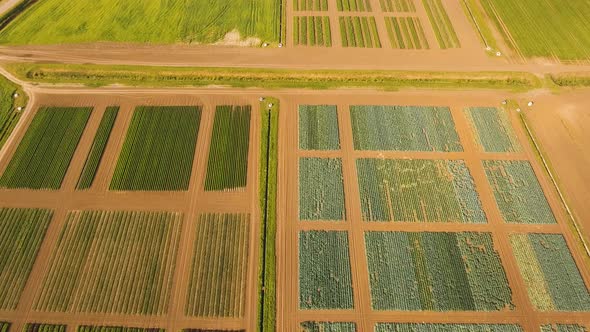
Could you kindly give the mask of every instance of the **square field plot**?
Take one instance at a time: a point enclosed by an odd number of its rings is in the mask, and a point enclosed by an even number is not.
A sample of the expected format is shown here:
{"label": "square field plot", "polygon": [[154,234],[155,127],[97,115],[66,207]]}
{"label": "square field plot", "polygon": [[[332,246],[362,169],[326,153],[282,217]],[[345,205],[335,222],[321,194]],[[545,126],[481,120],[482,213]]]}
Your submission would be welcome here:
{"label": "square field plot", "polygon": [[483,162],[487,178],[493,190],[496,202],[505,221],[511,223],[548,224],[556,223],[555,218],[536,176],[529,162],[527,161],[509,161],[487,160]]}
{"label": "square field plot", "polygon": [[0,179],[0,187],[10,188],[45,189],[51,189],[56,190],[60,188],[74,154],[92,111],[92,108],[61,107],[44,107],[39,109],[28,128],[26,133],[6,169]]}
{"label": "square field plot", "polygon": [[402,49],[429,49],[429,45],[422,25],[418,17],[385,17],[385,23],[390,41],[393,48]]}
{"label": "square field plot", "polygon": [[429,311],[499,311],[513,308],[511,291],[499,255],[494,248],[491,235],[487,233],[444,233],[366,232],[365,236],[370,285],[372,308],[376,310]]}
{"label": "square field plot", "polygon": [[186,310],[187,316],[206,317],[243,317],[245,312],[246,289],[249,249],[249,214],[206,214],[200,216],[196,229],[195,246],[188,291]]}
{"label": "square field plot", "polygon": [[337,107],[334,105],[299,105],[299,147],[303,150],[336,150],[340,149],[339,132],[337,112]]}
{"label": "square field plot", "polygon": [[519,269],[527,287],[529,297],[536,308],[541,311],[590,311],[590,294],[563,236],[559,234],[513,234],[510,238]]}
{"label": "square field plot", "polygon": [[296,11],[327,11],[328,9],[328,0],[293,0],[293,10]]}
{"label": "square field plot", "polygon": [[401,12],[405,13],[412,12],[416,12],[416,7],[413,0],[379,0],[381,8],[383,12]]}
{"label": "square field plot", "polygon": [[375,17],[341,16],[339,19],[339,23],[341,36],[342,47],[376,48],[381,48],[381,43],[376,24]]}
{"label": "square field plot", "polygon": [[346,231],[300,231],[299,236],[299,308],[304,309],[353,309],[353,297],[348,236]]}
{"label": "square field plot", "polygon": [[328,16],[296,16],[292,18],[294,23],[293,32],[294,45],[317,46],[323,46],[328,47],[332,46],[332,41],[330,24],[330,20]]}
{"label": "square field plot", "polygon": [[68,214],[56,246],[52,252],[47,271],[33,305],[34,311],[162,315],[168,313],[168,305],[181,230],[182,214],[166,212],[74,211]]}
{"label": "square field plot", "polygon": [[340,221],[345,219],[345,206],[343,180],[342,165],[341,159],[307,158],[301,158],[299,162],[299,216],[301,220],[331,220]]}
{"label": "square field plot", "polygon": [[493,107],[474,107],[465,109],[464,112],[474,132],[476,143],[486,152],[519,152],[521,149],[516,135],[512,127],[507,111]]}
{"label": "square field plot", "polygon": [[22,331],[25,332],[66,332],[67,326],[65,325],[48,324],[38,323],[27,323],[24,327]]}
{"label": "square field plot", "polygon": [[362,219],[366,221],[427,222],[442,222],[485,223],[486,219],[472,178],[468,169],[462,160],[423,160],[389,159],[357,159],[357,165],[358,179],[360,194]]}
{"label": "square field plot", "polygon": [[136,190],[159,191],[188,190],[201,116],[201,108],[189,106],[140,106],[135,109],[116,167],[110,186],[110,190]]}
{"label": "square field plot", "polygon": [[19,300],[35,261],[50,222],[53,213],[49,210],[29,209],[0,208],[0,310],[13,310],[17,307]]}
{"label": "square field plot", "polygon": [[323,322],[311,321],[307,321],[301,323],[299,332],[356,332],[356,327],[355,323],[345,322]]}
{"label": "square field plot", "polygon": [[451,323],[447,324],[410,323],[409,323],[378,323],[375,328],[374,332],[523,332],[523,329],[519,325],[501,324],[455,324]]}
{"label": "square field plot", "polygon": [[455,152],[463,151],[449,107],[396,106],[351,106],[350,110],[353,132],[354,146],[356,150],[391,151],[422,151]]}
{"label": "square field plot", "polygon": [[351,12],[372,12],[371,4],[371,0],[336,0],[337,7],[338,11]]}

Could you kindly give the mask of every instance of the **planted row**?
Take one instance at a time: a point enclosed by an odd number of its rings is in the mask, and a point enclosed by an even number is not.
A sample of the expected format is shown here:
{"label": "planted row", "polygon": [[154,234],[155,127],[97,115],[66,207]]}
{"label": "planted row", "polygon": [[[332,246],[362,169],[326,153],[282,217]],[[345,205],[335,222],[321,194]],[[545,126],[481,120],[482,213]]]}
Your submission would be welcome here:
{"label": "planted row", "polygon": [[342,47],[380,48],[381,48],[381,45],[375,19],[374,17],[344,16],[339,17],[339,21],[342,43]]}
{"label": "planted row", "polygon": [[516,152],[520,151],[520,145],[517,137],[512,127],[508,114],[505,110],[492,107],[474,107],[470,108],[466,108],[464,112],[474,132],[477,144],[486,152]]}
{"label": "planted row", "polygon": [[443,0],[422,0],[429,18],[434,30],[439,45],[442,49],[455,48],[459,48],[460,44],[459,40],[444,6]]}
{"label": "planted row", "polygon": [[370,0],[335,0],[337,1],[337,5],[338,11],[355,12],[371,12],[372,10]]}
{"label": "planted row", "polygon": [[294,31],[293,33],[295,45],[318,46],[325,46],[329,47],[332,45],[330,23],[328,16],[296,16],[293,18],[294,22]]}
{"label": "planted row", "polygon": [[385,12],[416,12],[416,8],[413,0],[380,0],[381,9]]}
{"label": "planted row", "polygon": [[418,17],[386,17],[385,20],[386,26],[391,44],[393,48],[402,49],[428,49],[429,45],[421,23]]}
{"label": "planted row", "polygon": [[160,328],[139,328],[129,327],[107,326],[83,326],[78,326],[78,332],[164,332],[167,330]]}
{"label": "planted row", "polygon": [[301,158],[299,162],[299,215],[301,220],[329,220],[340,221],[345,219],[345,208],[342,165],[341,159],[305,158]]}
{"label": "planted row", "polygon": [[458,332],[456,331],[465,332],[522,332],[523,330],[519,325],[507,324],[458,324],[450,323],[442,324],[422,323],[378,323],[375,328],[375,332]]}
{"label": "planted row", "polygon": [[35,323],[27,323],[24,328],[22,332],[65,332],[67,327],[64,325],[45,324]]}
{"label": "planted row", "polygon": [[328,0],[293,0],[294,10],[297,11],[327,11],[328,9]]}
{"label": "planted row", "polygon": [[356,332],[356,324],[348,322],[323,322],[311,321],[301,322],[300,328],[300,332]]}
{"label": "planted row", "polygon": [[337,109],[336,105],[299,105],[299,148],[303,150],[336,150],[340,149]]}

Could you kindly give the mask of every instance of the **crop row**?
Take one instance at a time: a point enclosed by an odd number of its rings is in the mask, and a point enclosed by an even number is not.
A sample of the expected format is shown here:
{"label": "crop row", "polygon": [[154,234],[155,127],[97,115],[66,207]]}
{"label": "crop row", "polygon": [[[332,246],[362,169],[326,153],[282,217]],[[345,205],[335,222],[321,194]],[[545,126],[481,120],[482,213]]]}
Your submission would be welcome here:
{"label": "crop row", "polygon": [[39,311],[135,314],[158,315],[167,313],[181,229],[182,214],[165,212],[81,211],[69,212],[55,248],[49,261],[49,269],[42,282],[40,291],[35,299],[33,309]]}
{"label": "crop row", "polygon": [[295,11],[327,11],[328,9],[328,0],[293,0],[294,10]]}
{"label": "crop row", "polygon": [[468,169],[462,160],[423,160],[389,159],[357,159],[357,168],[363,221],[427,222],[446,222],[485,223],[486,219],[472,178]]}
{"label": "crop row", "polygon": [[305,158],[301,158],[299,162],[299,215],[301,220],[329,220],[340,221],[345,219],[345,209],[342,164],[341,159]]}
{"label": "crop row", "polygon": [[37,323],[27,323],[24,328],[22,332],[66,332],[66,325],[41,324]]}
{"label": "crop row", "polygon": [[0,320],[0,332],[9,332],[11,324],[7,322],[1,322]]}
{"label": "crop row", "polygon": [[59,189],[92,111],[92,108],[54,107],[44,107],[39,109],[0,180],[0,187],[11,188],[46,189]]}
{"label": "crop row", "polygon": [[371,12],[372,10],[370,0],[336,0],[337,6],[338,11],[353,12]]}
{"label": "crop row", "polygon": [[311,321],[301,322],[300,328],[300,332],[356,332],[356,324],[348,322],[323,322]]}
{"label": "crop row", "polygon": [[404,49],[428,49],[429,45],[421,23],[418,17],[386,17],[385,20],[386,26],[391,44],[393,48]]}
{"label": "crop row", "polygon": [[519,325],[505,324],[460,324],[448,323],[444,324],[420,323],[378,323],[375,328],[374,332],[458,332],[456,331],[465,332],[522,332],[523,330]]}
{"label": "crop row", "polygon": [[340,149],[337,109],[336,105],[299,105],[299,148],[303,150],[336,150]]}
{"label": "crop row", "polygon": [[83,169],[77,184],[77,189],[89,189],[93,182],[105,149],[107,144],[119,110],[119,107],[112,106],[107,108],[103,116],[84,165]]}
{"label": "crop row", "polygon": [[207,168],[207,173],[205,181],[205,190],[210,191],[233,190],[242,190],[246,187],[247,179],[248,159],[250,132],[251,105],[239,106],[233,106],[225,105],[223,106],[217,106],[215,115]]}
{"label": "crop row", "polygon": [[157,191],[188,190],[201,116],[201,108],[192,106],[140,106],[135,109],[114,173],[110,186],[110,190],[153,190]]}
{"label": "crop row", "polygon": [[413,0],[380,0],[381,8],[383,12],[416,12],[416,8]]}
{"label": "crop row", "polygon": [[157,328],[138,328],[130,327],[108,326],[87,326],[83,325],[78,327],[78,332],[165,332],[165,329]]}
{"label": "crop row", "polygon": [[516,152],[520,151],[520,146],[511,124],[507,113],[505,110],[492,107],[473,107],[471,108],[466,108],[464,112],[474,132],[476,141],[485,152]]}
{"label": "crop row", "polygon": [[294,16],[294,27],[293,36],[295,45],[322,46],[330,47],[332,45],[330,24],[328,16]]}
{"label": "crop row", "polygon": [[342,46],[347,47],[376,48],[381,48],[381,45],[375,19],[374,17],[343,16],[338,18],[341,32]]}
{"label": "crop row", "polygon": [[29,209],[0,208],[0,310],[12,310],[16,308],[23,290],[29,276],[53,214],[51,210]]}
{"label": "crop row", "polygon": [[451,21],[447,13],[442,0],[422,0],[436,36],[439,45],[442,49],[455,48],[460,48],[460,43]]}
{"label": "crop row", "polygon": [[585,327],[577,324],[549,324],[541,326],[541,332],[586,332],[587,330]]}
{"label": "crop row", "polygon": [[206,317],[243,317],[245,313],[248,262],[249,252],[249,214],[205,214],[200,216],[196,229],[195,247],[186,307],[187,316]]}

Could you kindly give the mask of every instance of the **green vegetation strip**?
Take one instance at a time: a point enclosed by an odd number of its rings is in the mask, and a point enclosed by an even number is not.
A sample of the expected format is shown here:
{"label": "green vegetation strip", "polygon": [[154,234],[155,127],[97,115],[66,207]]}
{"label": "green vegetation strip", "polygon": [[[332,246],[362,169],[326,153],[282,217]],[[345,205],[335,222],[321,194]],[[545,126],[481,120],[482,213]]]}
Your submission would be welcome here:
{"label": "green vegetation strip", "polygon": [[205,214],[200,216],[196,228],[196,235],[194,245],[194,254],[192,263],[186,307],[186,315],[193,317],[243,317],[245,313],[248,263],[250,218],[249,214]]}
{"label": "green vegetation strip", "polygon": [[165,332],[165,329],[157,328],[143,328],[125,327],[103,326],[79,326],[77,332]]}
{"label": "green vegetation strip", "polygon": [[458,331],[465,332],[522,332],[523,330],[520,326],[516,325],[502,324],[455,324],[451,323],[443,324],[413,323],[378,323],[375,328],[374,332],[454,332]]}
{"label": "green vegetation strip", "polygon": [[51,210],[29,209],[0,208],[0,310],[13,310],[17,307],[19,300],[35,261],[53,214]]}
{"label": "green vegetation strip", "polygon": [[145,190],[162,191],[187,190],[190,180],[201,116],[201,107],[193,106],[138,106],[134,112],[114,173],[110,186],[110,190]]}
{"label": "green vegetation strip", "polygon": [[297,11],[327,11],[328,9],[328,0],[293,0],[294,10]]}
{"label": "green vegetation strip", "polygon": [[[28,97],[24,92],[21,87],[16,85],[0,74],[0,148],[1,150],[7,140],[10,136],[14,128],[18,122],[25,107],[28,101]],[[19,106],[22,110],[18,110]]]}
{"label": "green vegetation strip", "polygon": [[65,325],[43,324],[37,323],[28,323],[23,327],[23,332],[65,332],[67,326]]}
{"label": "green vegetation strip", "polygon": [[293,19],[294,23],[293,36],[295,45],[316,46],[323,46],[330,47],[332,44],[331,38],[330,20],[328,16],[295,16]]}
{"label": "green vegetation strip", "polygon": [[433,72],[387,71],[321,70],[261,69],[233,68],[166,67],[142,66],[111,66],[99,65],[11,63],[4,66],[20,79],[36,83],[69,84],[82,84],[90,86],[102,86],[114,84],[121,84],[129,86],[156,87],[175,87],[221,85],[235,87],[284,88],[326,89],[331,88],[373,88],[383,90],[391,90],[410,87],[417,88],[436,88],[459,89],[487,88],[517,90],[527,90],[542,87],[541,80],[533,74],[518,72]]}
{"label": "green vegetation strip", "polygon": [[92,111],[92,108],[60,107],[44,107],[39,109],[0,180],[0,187],[15,189],[15,188],[38,189],[59,189],[61,185]]}
{"label": "green vegetation strip", "polygon": [[541,332],[587,332],[587,330],[584,326],[576,324],[549,324],[545,325],[541,325]]}
{"label": "green vegetation strip", "polygon": [[508,110],[491,107],[474,107],[464,109],[464,112],[474,132],[476,141],[481,148],[486,152],[500,152],[504,153],[511,152],[519,152],[521,149],[518,139],[514,131],[509,117]]}
{"label": "green vegetation strip", "polygon": [[422,0],[429,18],[434,30],[439,45],[442,49],[455,48],[460,48],[460,43],[451,21],[444,7],[444,0]]}
{"label": "green vegetation strip", "polygon": [[337,109],[336,105],[299,105],[299,148],[303,150],[340,150],[339,131]]}
{"label": "green vegetation strip", "polygon": [[301,323],[300,328],[301,326],[300,332],[356,332],[356,324],[348,322],[325,322],[307,321]]}
{"label": "green vegetation strip", "polygon": [[49,269],[40,286],[40,290],[33,304],[34,311],[128,314],[137,315],[162,315],[167,314],[182,225],[183,214],[172,212],[96,211],[73,211],[68,213],[56,245],[49,260]]}
{"label": "green vegetation strip", "polygon": [[301,220],[324,220],[343,221],[345,218],[345,207],[342,163],[341,159],[337,158],[330,159],[326,158],[301,158],[299,162],[299,216]]}
{"label": "green vegetation strip", "polygon": [[554,84],[560,87],[590,87],[590,72],[570,72],[568,73],[554,74],[550,74],[546,77]]}
{"label": "green vegetation strip", "polygon": [[337,5],[338,11],[353,12],[371,12],[372,10],[370,0],[337,0]]}
{"label": "green vegetation strip", "polygon": [[245,330],[225,330],[215,329],[183,329],[182,332],[245,332]]}
{"label": "green vegetation strip", "polygon": [[413,0],[380,0],[380,4],[382,11],[387,12],[416,12],[416,8]]}
{"label": "green vegetation strip", "polygon": [[90,188],[93,182],[105,149],[107,144],[119,110],[119,106],[113,106],[107,108],[102,118],[98,129],[85,163],[76,187],[78,190]]}
{"label": "green vegetation strip", "polygon": [[0,322],[0,332],[9,332],[11,324],[7,322]]}
{"label": "green vegetation strip", "polygon": [[339,22],[341,33],[342,47],[381,48],[381,44],[376,24],[375,17],[344,16],[339,17]]}
{"label": "green vegetation strip", "polygon": [[385,17],[386,29],[387,29],[392,48],[403,49],[429,49],[429,45],[421,23],[418,17]]}

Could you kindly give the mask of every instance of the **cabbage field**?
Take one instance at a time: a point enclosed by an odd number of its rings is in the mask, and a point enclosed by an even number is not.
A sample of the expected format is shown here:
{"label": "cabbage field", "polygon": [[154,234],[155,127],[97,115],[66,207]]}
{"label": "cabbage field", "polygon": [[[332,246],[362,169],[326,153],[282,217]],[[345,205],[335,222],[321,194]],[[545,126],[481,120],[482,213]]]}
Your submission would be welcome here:
{"label": "cabbage field", "polygon": [[299,215],[301,220],[327,220],[340,221],[345,219],[345,207],[343,181],[342,167],[342,163],[340,159],[311,158],[301,158],[299,164]]}

